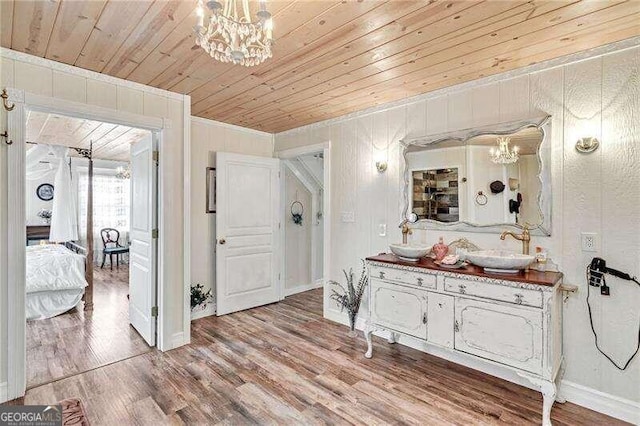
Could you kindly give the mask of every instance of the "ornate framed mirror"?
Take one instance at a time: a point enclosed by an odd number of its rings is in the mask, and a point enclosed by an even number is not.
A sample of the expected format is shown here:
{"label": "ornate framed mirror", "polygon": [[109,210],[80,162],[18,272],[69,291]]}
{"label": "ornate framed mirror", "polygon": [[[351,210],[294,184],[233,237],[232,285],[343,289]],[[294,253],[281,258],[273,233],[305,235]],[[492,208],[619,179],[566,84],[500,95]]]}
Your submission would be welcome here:
{"label": "ornate framed mirror", "polygon": [[551,206],[550,147],[551,125],[550,115],[532,119],[430,136],[402,140],[403,192],[401,198],[402,217],[407,218],[413,213],[419,217],[413,228],[499,233],[506,227],[523,229],[525,223],[535,235],[551,236]]}

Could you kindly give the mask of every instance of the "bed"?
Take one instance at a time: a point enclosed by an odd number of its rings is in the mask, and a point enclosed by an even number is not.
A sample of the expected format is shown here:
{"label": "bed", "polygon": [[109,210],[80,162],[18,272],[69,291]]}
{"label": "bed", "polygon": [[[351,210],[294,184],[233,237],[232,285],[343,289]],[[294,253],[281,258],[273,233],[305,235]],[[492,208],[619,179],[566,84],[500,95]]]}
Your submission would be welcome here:
{"label": "bed", "polygon": [[81,300],[88,285],[85,275],[85,256],[75,253],[62,245],[54,244],[29,246],[26,249],[26,314],[27,320],[44,319],[53,317],[73,309]]}

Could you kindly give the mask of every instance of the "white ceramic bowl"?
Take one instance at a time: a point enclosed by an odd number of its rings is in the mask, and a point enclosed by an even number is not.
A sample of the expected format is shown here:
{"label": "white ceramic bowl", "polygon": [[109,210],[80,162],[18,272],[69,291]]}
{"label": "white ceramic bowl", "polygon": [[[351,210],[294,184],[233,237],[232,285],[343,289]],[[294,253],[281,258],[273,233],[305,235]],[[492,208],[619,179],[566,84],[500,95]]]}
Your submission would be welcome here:
{"label": "white ceramic bowl", "polygon": [[390,248],[393,253],[401,259],[407,261],[412,261],[417,262],[421,258],[425,256],[430,252],[431,248],[430,246],[414,244],[391,244]]}
{"label": "white ceramic bowl", "polygon": [[482,251],[468,252],[466,254],[466,259],[475,265],[483,267],[487,272],[515,273],[526,268],[530,264],[534,261],[535,257],[531,255],[524,255],[508,251],[496,250],[480,250]]}

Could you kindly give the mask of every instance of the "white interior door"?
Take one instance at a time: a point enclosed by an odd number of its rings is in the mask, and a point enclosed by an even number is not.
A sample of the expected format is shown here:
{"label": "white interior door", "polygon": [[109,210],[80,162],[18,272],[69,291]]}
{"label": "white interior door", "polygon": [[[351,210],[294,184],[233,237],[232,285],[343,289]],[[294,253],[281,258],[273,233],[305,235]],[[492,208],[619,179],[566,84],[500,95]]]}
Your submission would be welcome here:
{"label": "white interior door", "polygon": [[131,145],[130,152],[131,185],[130,256],[129,287],[129,322],[152,347],[156,343],[156,315],[154,311],[156,304],[156,270],[157,240],[153,234],[156,227],[156,193],[157,167],[154,157],[154,146],[153,139],[151,136]]}
{"label": "white interior door", "polygon": [[279,159],[224,153],[218,153],[216,163],[216,203],[217,207],[216,228],[216,286],[217,316],[278,301],[280,297],[279,261],[280,257],[279,238]]}

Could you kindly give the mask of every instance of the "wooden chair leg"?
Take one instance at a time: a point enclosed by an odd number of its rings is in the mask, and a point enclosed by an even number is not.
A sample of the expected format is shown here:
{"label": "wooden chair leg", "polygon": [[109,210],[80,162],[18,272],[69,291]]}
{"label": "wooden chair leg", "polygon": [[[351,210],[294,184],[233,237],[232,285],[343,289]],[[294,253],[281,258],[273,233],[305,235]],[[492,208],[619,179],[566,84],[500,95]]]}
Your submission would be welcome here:
{"label": "wooden chair leg", "polygon": [[120,253],[116,254],[116,267],[118,271],[119,269],[119,254]]}
{"label": "wooden chair leg", "polygon": [[103,257],[101,266],[100,267],[102,270],[104,266],[106,261],[106,254],[103,253]]}
{"label": "wooden chair leg", "polygon": [[110,269],[113,270],[113,254],[108,255],[110,256]]}

